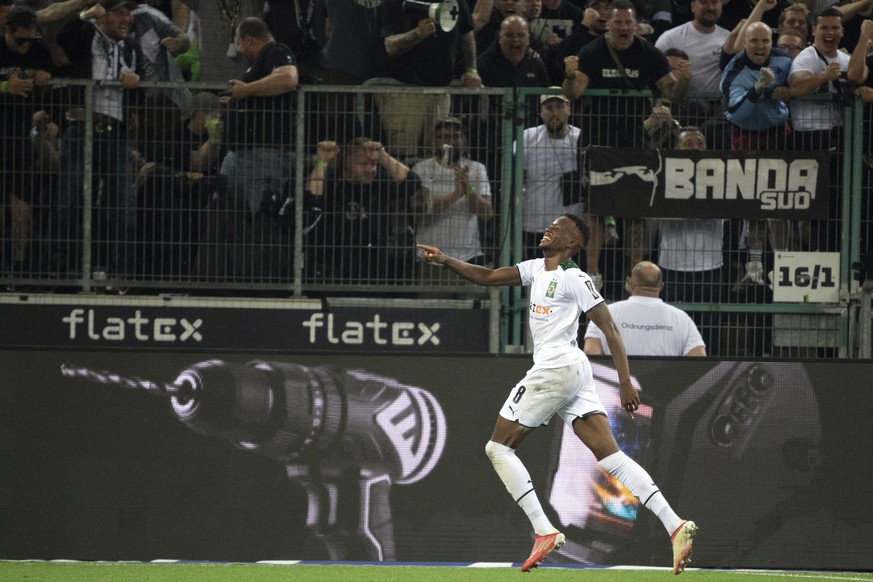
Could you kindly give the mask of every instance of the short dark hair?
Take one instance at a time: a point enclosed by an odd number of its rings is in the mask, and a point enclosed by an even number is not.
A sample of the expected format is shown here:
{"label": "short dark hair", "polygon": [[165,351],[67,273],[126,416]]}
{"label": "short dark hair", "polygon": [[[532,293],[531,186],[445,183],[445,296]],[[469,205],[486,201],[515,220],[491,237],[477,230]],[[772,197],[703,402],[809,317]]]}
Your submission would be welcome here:
{"label": "short dark hair", "polygon": [[257,17],[246,17],[238,24],[237,29],[240,38],[249,37],[262,41],[271,41],[273,38],[271,31],[265,21]]}
{"label": "short dark hair", "polygon": [[821,11],[821,12],[816,15],[816,23],[819,18],[826,17],[839,17],[843,21],[843,14],[838,9],[833,6],[831,6]]}
{"label": "short dark hair", "polygon": [[576,225],[582,236],[582,240],[580,246],[580,250],[586,247],[591,235],[591,231],[586,221],[581,217],[575,214],[569,213],[563,214],[563,216],[573,221]]}
{"label": "short dark hair", "polygon": [[21,28],[37,28],[37,14],[30,6],[24,5],[16,5],[9,12],[6,19],[6,25],[12,33]]}

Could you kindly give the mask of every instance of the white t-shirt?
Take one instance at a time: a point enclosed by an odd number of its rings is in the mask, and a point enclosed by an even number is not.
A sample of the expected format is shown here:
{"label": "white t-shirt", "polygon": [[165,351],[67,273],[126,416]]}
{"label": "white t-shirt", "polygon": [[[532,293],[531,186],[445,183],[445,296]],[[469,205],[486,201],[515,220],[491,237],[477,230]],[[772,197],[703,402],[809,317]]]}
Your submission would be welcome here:
{"label": "white t-shirt", "polygon": [[586,357],[578,345],[578,329],[580,316],[602,302],[603,298],[596,290],[590,277],[571,261],[552,271],[545,271],[545,259],[540,258],[517,263],[522,286],[530,286],[529,325],[534,345],[533,361],[538,367],[549,368],[562,367],[583,361]]}
{"label": "white t-shirt", "polygon": [[674,220],[652,220],[652,226],[659,232],[659,245],[658,264],[664,269],[685,272],[694,272],[714,270],[723,266],[723,231],[724,219],[676,219]]}
{"label": "white t-shirt", "polygon": [[722,47],[729,34],[727,30],[717,25],[712,33],[701,33],[694,27],[692,21],[666,31],[657,39],[655,46],[662,51],[671,48],[681,49],[689,55],[692,67],[691,89],[699,91],[718,92],[720,79],[722,72],[719,66]]}
{"label": "white t-shirt", "polygon": [[526,175],[523,199],[523,214],[522,221],[523,231],[533,233],[542,233],[550,226],[555,217],[568,213],[582,215],[584,206],[580,203],[567,206],[563,206],[563,191],[561,185],[561,174],[577,170],[579,161],[578,140],[581,131],[578,127],[570,126],[567,135],[559,140],[549,137],[545,124],[537,127],[525,129],[523,134],[524,154],[524,167]]}
{"label": "white t-shirt", "polygon": [[[789,104],[794,131],[818,131],[827,130],[844,125],[841,109],[835,103],[822,101],[813,101],[798,99],[792,99]],[[826,64],[812,45],[801,51],[792,62],[790,77],[797,71],[806,71],[816,74],[823,72],[831,62],[838,62],[842,71],[846,71],[851,57],[839,50],[834,58],[825,56]],[[829,93],[835,94],[836,90],[831,82],[827,82]]]}
{"label": "white t-shirt", "polygon": [[[468,196],[464,195],[438,214],[427,214],[417,217],[416,236],[418,242],[439,247],[444,254],[465,261],[483,254],[479,236],[479,229],[477,216],[469,211]],[[455,188],[455,174],[452,168],[444,167],[433,157],[417,163],[412,169],[420,179],[433,201],[452,196]],[[469,185],[475,189],[479,195],[491,197],[490,185],[485,165],[462,157],[460,164],[469,168],[470,176]]]}
{"label": "white t-shirt", "polygon": [[[695,348],[705,344],[693,320],[683,311],[665,303],[659,298],[632,296],[625,300],[610,304],[609,309],[613,319],[618,327],[628,355],[653,356],[683,356]],[[603,333],[594,323],[590,321],[584,339],[595,338],[600,341],[605,354],[611,354]]]}

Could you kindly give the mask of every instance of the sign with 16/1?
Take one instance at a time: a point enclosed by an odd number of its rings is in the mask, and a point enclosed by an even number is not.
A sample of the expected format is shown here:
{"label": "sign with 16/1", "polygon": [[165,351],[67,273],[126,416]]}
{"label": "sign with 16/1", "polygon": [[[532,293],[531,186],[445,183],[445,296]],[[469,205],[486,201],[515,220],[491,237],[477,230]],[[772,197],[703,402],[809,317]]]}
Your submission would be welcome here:
{"label": "sign with 16/1", "polygon": [[819,252],[776,252],[774,258],[774,268],[772,278],[774,289],[773,302],[800,302],[833,303],[839,302],[840,273],[840,254]]}

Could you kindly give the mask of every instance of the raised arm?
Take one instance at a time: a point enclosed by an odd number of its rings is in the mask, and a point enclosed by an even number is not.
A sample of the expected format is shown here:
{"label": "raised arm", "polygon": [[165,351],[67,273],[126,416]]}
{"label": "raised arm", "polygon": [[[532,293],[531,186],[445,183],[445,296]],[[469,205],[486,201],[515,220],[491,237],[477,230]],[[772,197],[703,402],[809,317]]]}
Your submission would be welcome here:
{"label": "raised arm", "polygon": [[570,101],[574,101],[580,97],[585,91],[590,81],[589,77],[585,74],[578,70],[578,56],[569,56],[564,58],[565,72],[565,78],[562,85],[563,93]]}
{"label": "raised arm", "polygon": [[867,52],[870,40],[873,38],[873,21],[866,19],[862,22],[859,39],[851,55],[847,70],[847,79],[851,82],[857,85],[862,85],[866,80],[869,73],[866,63]]}
{"label": "raised arm", "polygon": [[429,263],[441,264],[451,269],[467,280],[480,285],[486,286],[519,285],[521,282],[517,267],[501,267],[494,269],[472,264],[444,255],[437,247],[417,243],[418,248],[422,250],[422,258]]}

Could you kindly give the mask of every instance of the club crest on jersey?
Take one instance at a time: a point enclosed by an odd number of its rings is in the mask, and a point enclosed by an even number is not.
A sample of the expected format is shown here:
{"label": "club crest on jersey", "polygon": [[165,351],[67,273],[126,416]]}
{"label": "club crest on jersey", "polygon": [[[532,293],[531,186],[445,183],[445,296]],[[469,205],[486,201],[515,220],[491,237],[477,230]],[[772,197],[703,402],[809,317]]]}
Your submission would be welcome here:
{"label": "club crest on jersey", "polygon": [[557,279],[553,279],[550,283],[547,290],[545,294],[546,297],[550,298],[554,298],[556,289],[558,283]]}

